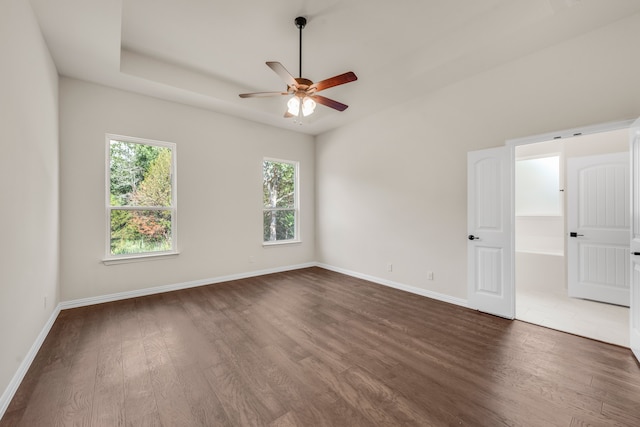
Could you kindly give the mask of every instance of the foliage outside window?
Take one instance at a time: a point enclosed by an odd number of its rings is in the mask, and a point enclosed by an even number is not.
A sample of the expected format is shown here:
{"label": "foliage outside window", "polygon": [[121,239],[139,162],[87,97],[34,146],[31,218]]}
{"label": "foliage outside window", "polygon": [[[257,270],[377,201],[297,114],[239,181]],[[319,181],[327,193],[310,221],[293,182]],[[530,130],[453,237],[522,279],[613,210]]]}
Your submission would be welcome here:
{"label": "foliage outside window", "polygon": [[297,226],[298,220],[297,187],[298,164],[294,162],[265,159],[263,163],[263,242],[268,244],[284,241],[298,241],[298,236]]}
{"label": "foliage outside window", "polygon": [[175,252],[176,230],[175,224],[176,210],[175,179],[175,144],[113,135],[107,135],[108,165],[107,169],[108,195],[107,205],[108,217],[108,246],[107,253],[110,258]]}

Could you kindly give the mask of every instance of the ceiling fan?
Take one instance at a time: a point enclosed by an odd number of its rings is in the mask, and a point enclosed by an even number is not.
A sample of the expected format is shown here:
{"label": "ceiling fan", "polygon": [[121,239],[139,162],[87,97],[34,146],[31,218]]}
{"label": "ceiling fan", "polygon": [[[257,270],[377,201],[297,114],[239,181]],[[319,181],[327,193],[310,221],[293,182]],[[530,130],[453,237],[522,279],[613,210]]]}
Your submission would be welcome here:
{"label": "ceiling fan", "polygon": [[317,103],[321,104],[339,111],[344,111],[348,106],[344,104],[317,94],[320,91],[357,80],[357,77],[352,71],[326,79],[316,83],[308,79],[302,77],[302,29],[306,26],[307,20],[303,17],[296,17],[295,24],[299,31],[299,78],[294,78],[281,63],[271,61],[266,63],[274,72],[284,80],[287,85],[287,92],[261,92],[240,94],[240,98],[261,97],[288,95],[293,95],[287,104],[288,109],[283,117],[287,118],[299,116],[307,116],[313,113]]}

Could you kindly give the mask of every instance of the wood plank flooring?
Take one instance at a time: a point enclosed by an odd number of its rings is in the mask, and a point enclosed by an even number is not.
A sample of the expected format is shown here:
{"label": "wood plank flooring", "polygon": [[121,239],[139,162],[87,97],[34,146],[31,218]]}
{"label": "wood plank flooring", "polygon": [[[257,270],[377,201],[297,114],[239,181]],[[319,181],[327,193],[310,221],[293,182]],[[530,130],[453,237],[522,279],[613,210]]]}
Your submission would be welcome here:
{"label": "wood plank flooring", "polygon": [[640,426],[640,368],[629,350],[516,321],[509,321],[317,268],[311,268],[65,311],[61,313],[0,423],[1,427],[10,426],[356,426]]}

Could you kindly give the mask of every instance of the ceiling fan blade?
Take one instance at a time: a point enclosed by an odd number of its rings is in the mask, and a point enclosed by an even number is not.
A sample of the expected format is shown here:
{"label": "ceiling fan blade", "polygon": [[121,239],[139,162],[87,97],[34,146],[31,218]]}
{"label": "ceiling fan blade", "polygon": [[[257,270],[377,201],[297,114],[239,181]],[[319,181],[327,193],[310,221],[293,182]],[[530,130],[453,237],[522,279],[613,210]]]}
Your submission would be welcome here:
{"label": "ceiling fan blade", "polygon": [[292,114],[288,112],[290,111],[286,111],[284,115],[284,118],[287,118],[296,117]]}
{"label": "ceiling fan blade", "polygon": [[288,92],[258,92],[254,93],[247,93],[238,95],[242,98],[259,97],[279,96],[280,95],[288,95]]}
{"label": "ceiling fan blade", "polygon": [[309,89],[317,92],[339,85],[351,82],[357,80],[357,76],[352,72],[348,72],[343,74],[329,78],[319,82],[312,84]]}
{"label": "ceiling fan blade", "polygon": [[265,62],[269,67],[284,80],[287,85],[290,86],[297,87],[298,85],[295,79],[286,69],[281,63],[277,62]]}
{"label": "ceiling fan blade", "polygon": [[337,110],[342,111],[347,110],[348,106],[339,102],[325,97],[320,95],[315,95],[311,97],[318,103]]}

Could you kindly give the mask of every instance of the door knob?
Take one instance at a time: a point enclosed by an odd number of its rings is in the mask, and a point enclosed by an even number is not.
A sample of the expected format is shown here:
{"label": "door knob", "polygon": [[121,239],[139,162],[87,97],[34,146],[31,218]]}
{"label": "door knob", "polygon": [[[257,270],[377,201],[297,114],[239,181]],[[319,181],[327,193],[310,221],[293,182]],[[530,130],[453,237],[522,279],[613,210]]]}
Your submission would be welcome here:
{"label": "door knob", "polygon": [[581,237],[585,236],[583,234],[579,234],[576,232],[570,232],[570,237]]}
{"label": "door knob", "polygon": [[480,238],[473,235],[468,235],[468,240],[481,240]]}

